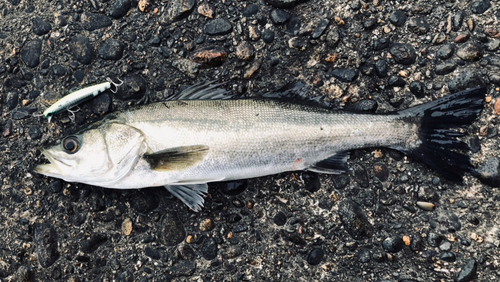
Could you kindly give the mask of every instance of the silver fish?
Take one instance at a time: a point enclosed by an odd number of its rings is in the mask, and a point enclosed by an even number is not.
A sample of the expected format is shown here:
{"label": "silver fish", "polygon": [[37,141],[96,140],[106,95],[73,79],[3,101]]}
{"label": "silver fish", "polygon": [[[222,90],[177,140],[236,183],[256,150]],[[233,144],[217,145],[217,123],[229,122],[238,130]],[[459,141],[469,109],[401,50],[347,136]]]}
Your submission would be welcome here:
{"label": "silver fish", "polygon": [[[199,211],[203,204],[208,182],[251,178],[291,171],[305,170],[323,173],[341,173],[348,170],[347,163],[348,152],[354,149],[372,147],[388,147],[404,152],[427,164],[447,178],[460,181],[465,172],[474,173],[474,169],[468,156],[452,150],[467,150],[468,146],[456,138],[464,135],[453,129],[472,123],[481,112],[486,89],[476,88],[449,95],[434,101],[392,114],[377,115],[341,112],[302,103],[287,102],[282,99],[230,99],[225,90],[205,84],[194,86],[178,94],[168,101],[140,106],[121,112],[113,113],[83,130],[62,139],[61,143],[41,150],[51,164],[39,164],[34,171],[71,182],[77,182],[109,188],[127,189],[160,186],[164,186],[193,210]],[[293,95],[308,90],[303,84],[298,84],[285,92]]]}

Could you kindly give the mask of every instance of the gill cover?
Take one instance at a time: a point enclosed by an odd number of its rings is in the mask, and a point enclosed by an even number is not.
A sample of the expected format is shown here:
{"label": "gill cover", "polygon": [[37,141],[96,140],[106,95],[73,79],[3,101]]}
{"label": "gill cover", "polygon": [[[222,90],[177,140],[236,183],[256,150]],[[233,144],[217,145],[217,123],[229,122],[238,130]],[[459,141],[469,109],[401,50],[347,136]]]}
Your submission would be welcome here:
{"label": "gill cover", "polygon": [[60,144],[42,150],[42,152],[51,163],[36,166],[35,172],[53,177],[61,178],[69,182],[78,182],[105,187],[112,187],[131,171],[137,162],[139,158],[147,149],[142,132],[133,127],[128,126],[122,123],[114,121],[106,121],[97,126],[92,127],[70,136],[64,138]]}

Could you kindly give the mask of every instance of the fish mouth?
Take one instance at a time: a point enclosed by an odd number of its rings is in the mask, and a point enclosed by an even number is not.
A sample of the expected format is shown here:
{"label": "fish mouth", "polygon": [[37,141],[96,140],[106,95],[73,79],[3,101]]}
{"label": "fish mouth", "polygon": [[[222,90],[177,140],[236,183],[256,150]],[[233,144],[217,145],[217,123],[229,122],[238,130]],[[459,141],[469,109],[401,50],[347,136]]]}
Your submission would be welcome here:
{"label": "fish mouth", "polygon": [[42,149],[41,153],[45,156],[45,158],[49,160],[49,164],[40,164],[35,167],[34,171],[37,173],[42,174],[48,176],[53,176],[57,177],[62,175],[63,174],[63,170],[67,170],[71,168],[72,167],[68,164],[64,162],[64,159],[59,159],[52,155],[48,150]]}

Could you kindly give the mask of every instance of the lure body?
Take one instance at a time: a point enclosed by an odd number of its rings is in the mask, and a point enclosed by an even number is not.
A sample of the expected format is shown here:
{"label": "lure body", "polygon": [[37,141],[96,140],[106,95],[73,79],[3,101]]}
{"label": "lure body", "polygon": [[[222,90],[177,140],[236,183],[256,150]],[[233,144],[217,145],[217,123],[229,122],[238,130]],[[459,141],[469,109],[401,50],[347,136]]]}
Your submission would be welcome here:
{"label": "lure body", "polygon": [[65,96],[52,105],[42,113],[47,118],[49,122],[54,115],[67,110],[98,95],[99,94],[111,88],[112,83],[109,79],[107,82],[102,83],[84,88],[71,93]]}

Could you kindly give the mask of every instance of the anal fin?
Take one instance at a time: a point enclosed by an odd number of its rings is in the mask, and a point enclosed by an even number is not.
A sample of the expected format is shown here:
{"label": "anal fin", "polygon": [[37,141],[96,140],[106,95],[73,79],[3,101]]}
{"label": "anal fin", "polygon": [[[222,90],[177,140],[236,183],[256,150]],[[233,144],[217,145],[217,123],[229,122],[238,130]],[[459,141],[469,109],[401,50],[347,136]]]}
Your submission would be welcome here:
{"label": "anal fin", "polygon": [[342,151],[326,159],[316,163],[307,169],[309,171],[328,174],[339,174],[348,171],[347,160],[349,153],[348,151]]}
{"label": "anal fin", "polygon": [[183,202],[191,209],[196,212],[200,211],[203,206],[204,202],[203,196],[208,192],[208,187],[206,183],[201,184],[181,185],[165,185],[165,188],[173,195],[178,198]]}

